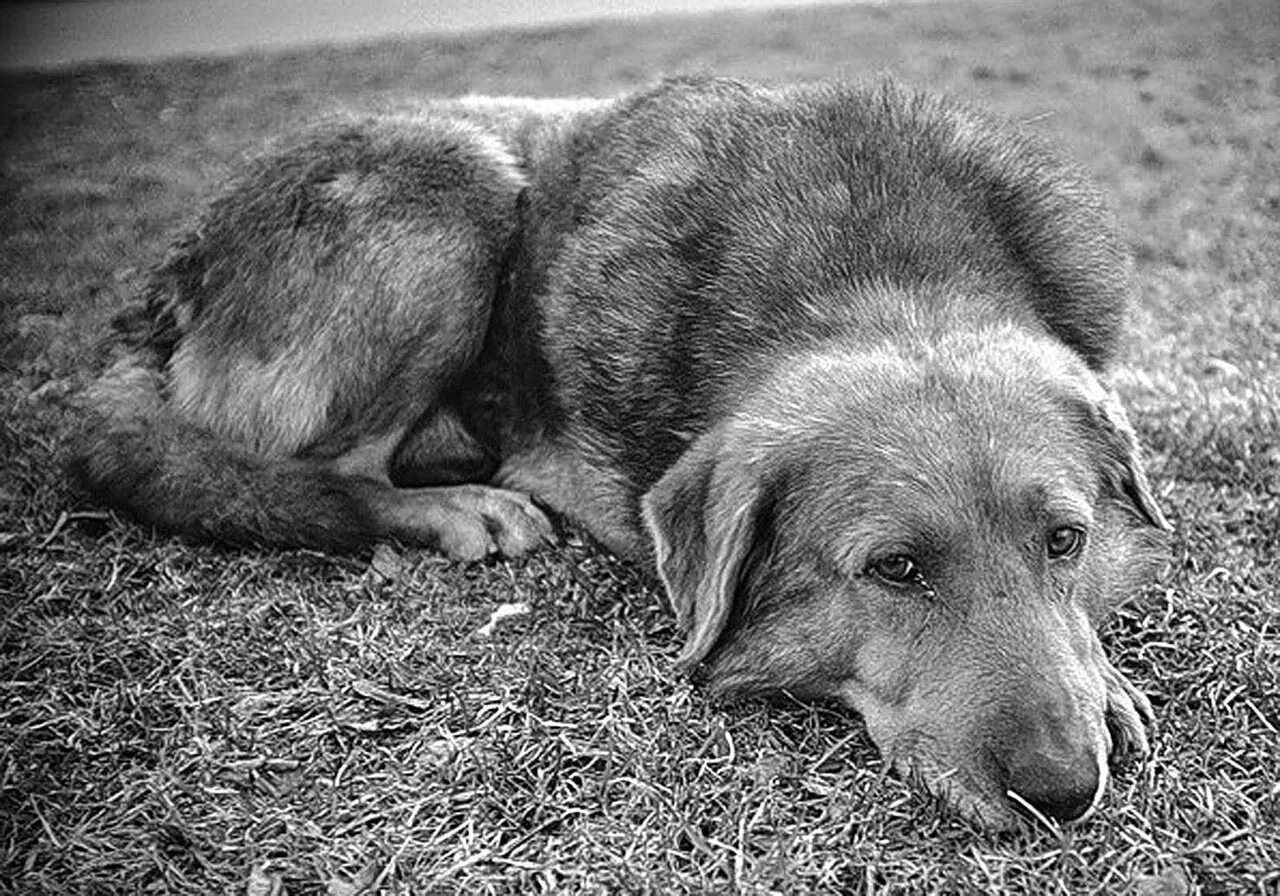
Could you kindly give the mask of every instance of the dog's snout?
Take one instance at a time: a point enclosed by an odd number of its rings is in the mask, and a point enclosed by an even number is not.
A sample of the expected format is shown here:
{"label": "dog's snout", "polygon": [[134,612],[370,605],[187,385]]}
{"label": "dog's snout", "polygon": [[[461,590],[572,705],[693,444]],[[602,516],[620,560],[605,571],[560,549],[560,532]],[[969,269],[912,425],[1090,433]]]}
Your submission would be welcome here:
{"label": "dog's snout", "polygon": [[[1048,818],[1061,822],[1075,821],[1085,815],[1093,805],[1101,783],[1102,773],[1095,757],[1085,754],[1070,758],[1063,758],[1035,751],[1016,756],[1008,768],[1008,789]],[[1023,808],[1015,798],[1014,803],[1019,809]]]}
{"label": "dog's snout", "polygon": [[1023,814],[1039,813],[1049,819],[1063,823],[1079,820],[1091,811],[1107,781],[1105,738],[1066,694],[1026,696],[1020,709],[1005,716],[998,754],[1010,803]]}

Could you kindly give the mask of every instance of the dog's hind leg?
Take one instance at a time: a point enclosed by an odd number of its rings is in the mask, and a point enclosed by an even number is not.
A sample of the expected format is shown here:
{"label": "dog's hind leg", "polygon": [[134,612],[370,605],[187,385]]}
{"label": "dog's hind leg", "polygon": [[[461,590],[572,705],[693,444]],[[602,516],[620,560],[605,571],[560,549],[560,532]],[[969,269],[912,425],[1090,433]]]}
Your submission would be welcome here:
{"label": "dog's hind leg", "polygon": [[[148,293],[152,348],[164,370],[146,376],[139,361],[116,368],[88,396],[95,422],[80,441],[72,467],[91,492],[161,528],[229,541],[349,547],[389,536],[428,544],[470,558],[494,550],[518,554],[551,531],[544,516],[525,497],[483,485],[495,466],[491,451],[445,406],[441,396],[472,373],[485,339],[504,261],[520,239],[517,203],[524,181],[515,161],[496,140],[467,122],[444,117],[397,116],[331,123],[253,164],[214,202],[154,275]],[[393,465],[410,471],[409,482],[392,482]]]}

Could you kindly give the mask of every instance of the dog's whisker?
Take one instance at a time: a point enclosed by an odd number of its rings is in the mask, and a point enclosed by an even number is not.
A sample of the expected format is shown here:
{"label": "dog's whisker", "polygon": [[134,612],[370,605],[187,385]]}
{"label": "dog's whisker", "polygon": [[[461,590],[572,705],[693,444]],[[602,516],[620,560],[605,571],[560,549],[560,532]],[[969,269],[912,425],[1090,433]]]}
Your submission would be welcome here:
{"label": "dog's whisker", "polygon": [[1014,790],[1008,789],[1005,793],[1006,797],[1017,805],[1034,820],[1056,836],[1060,837],[1064,834],[1061,826],[1055,821],[1050,819],[1038,808]]}

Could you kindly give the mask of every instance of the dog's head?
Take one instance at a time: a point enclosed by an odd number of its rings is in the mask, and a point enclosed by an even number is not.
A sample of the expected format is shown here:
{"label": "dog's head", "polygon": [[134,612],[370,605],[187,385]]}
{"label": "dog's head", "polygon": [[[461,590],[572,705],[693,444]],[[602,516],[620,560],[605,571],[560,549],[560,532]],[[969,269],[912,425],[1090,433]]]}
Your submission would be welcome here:
{"label": "dog's head", "polygon": [[1075,355],[1054,343],[1007,328],[945,339],[937,348],[819,353],[791,362],[730,419],[699,438],[644,499],[659,571],[688,637],[681,660],[718,694],[739,695],[784,691],[806,698],[835,698],[861,713],[874,740],[894,766],[989,825],[1006,826],[1023,810],[1067,822],[1085,816],[1099,801],[1114,751],[1146,747],[1143,720],[1150,706],[1106,660],[1094,628],[1107,612],[1148,578],[1165,521],[1151,494],[1131,429],[1116,399]]}

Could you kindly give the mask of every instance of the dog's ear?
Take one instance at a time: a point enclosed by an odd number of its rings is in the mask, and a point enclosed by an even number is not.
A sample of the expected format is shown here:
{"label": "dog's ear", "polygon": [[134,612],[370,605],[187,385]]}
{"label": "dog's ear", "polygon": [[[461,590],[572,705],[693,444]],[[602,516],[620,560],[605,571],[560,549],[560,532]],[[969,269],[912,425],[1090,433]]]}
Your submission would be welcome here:
{"label": "dog's ear", "polygon": [[760,480],[745,465],[723,450],[726,436],[719,430],[702,435],[643,498],[643,515],[654,545],[657,569],[687,640],[677,663],[687,672],[707,657],[731,621],[756,533],[762,495]]}
{"label": "dog's ear", "polygon": [[1090,424],[1095,433],[1100,434],[1103,447],[1103,471],[1107,487],[1129,505],[1149,524],[1162,530],[1169,531],[1171,527],[1156,501],[1142,463],[1138,440],[1116,393],[1108,387],[1102,387],[1100,392],[1092,394],[1088,401]]}

